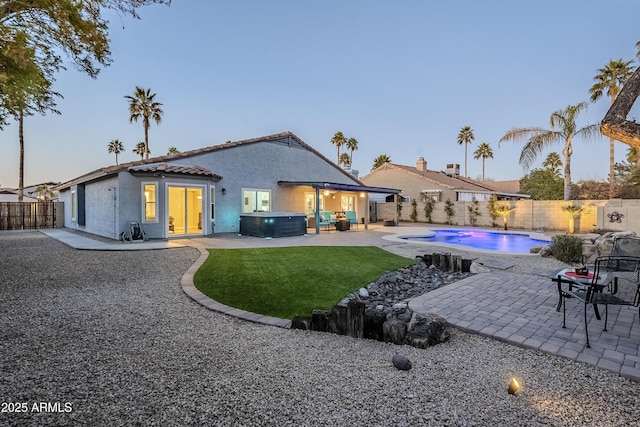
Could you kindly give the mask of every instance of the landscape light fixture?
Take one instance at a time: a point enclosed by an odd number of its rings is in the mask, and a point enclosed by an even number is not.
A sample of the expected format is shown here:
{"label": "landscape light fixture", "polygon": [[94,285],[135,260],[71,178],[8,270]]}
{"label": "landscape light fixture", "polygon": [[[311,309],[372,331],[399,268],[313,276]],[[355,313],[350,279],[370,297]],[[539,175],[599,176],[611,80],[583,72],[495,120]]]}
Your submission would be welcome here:
{"label": "landscape light fixture", "polygon": [[515,377],[512,377],[508,389],[508,393],[513,395],[517,395],[521,387],[520,384]]}

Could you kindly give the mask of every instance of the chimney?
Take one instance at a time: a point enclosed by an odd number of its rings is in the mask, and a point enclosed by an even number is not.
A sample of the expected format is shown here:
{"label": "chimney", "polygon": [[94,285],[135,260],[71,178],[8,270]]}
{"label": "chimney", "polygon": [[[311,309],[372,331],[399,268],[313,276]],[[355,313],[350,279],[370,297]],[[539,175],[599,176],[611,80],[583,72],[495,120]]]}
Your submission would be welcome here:
{"label": "chimney", "polygon": [[419,171],[426,171],[427,169],[427,163],[423,157],[419,157],[419,158],[416,163],[416,169]]}

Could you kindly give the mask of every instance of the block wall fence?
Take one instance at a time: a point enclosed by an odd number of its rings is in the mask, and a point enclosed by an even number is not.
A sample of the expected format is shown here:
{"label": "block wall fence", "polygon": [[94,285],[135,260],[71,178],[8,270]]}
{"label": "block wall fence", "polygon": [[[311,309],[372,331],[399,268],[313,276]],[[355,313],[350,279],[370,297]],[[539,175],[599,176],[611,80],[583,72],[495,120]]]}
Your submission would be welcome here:
{"label": "block wall fence", "polygon": [[[640,199],[612,199],[610,200],[579,200],[573,201],[551,200],[542,200],[498,201],[497,205],[508,205],[516,209],[507,216],[509,229],[536,230],[567,232],[569,225],[569,217],[561,208],[570,204],[585,207],[585,212],[575,220],[575,233],[587,233],[595,229],[604,229],[620,231],[634,231],[640,235]],[[476,221],[476,227],[503,228],[503,220],[501,216],[493,220],[489,213],[489,202],[478,202],[478,209],[480,213]],[[468,207],[472,207],[472,202],[466,201],[452,202],[455,214],[451,219],[451,226],[470,226]],[[445,202],[436,202],[431,216],[433,225],[448,225],[447,217],[444,210]],[[378,203],[378,221],[394,219],[394,204],[390,202]],[[412,202],[403,202],[399,220],[409,222],[412,209]],[[417,201],[417,223],[427,223],[424,211],[424,202]]]}

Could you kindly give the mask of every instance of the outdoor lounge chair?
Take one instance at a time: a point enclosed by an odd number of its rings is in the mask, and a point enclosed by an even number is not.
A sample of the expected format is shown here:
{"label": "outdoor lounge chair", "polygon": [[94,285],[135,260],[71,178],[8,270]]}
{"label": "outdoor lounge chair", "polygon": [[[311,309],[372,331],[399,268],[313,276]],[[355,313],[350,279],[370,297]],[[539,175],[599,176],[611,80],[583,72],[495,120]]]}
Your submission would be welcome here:
{"label": "outdoor lounge chair", "polygon": [[357,230],[358,226],[358,223],[355,211],[345,211],[345,216],[347,221],[348,220],[351,225],[355,225]]}
{"label": "outdoor lounge chair", "polygon": [[335,224],[335,220],[332,221],[332,217],[331,212],[327,211],[320,211],[319,214],[319,218],[316,219],[317,223],[319,227],[326,227],[327,231],[328,231],[331,226]]}

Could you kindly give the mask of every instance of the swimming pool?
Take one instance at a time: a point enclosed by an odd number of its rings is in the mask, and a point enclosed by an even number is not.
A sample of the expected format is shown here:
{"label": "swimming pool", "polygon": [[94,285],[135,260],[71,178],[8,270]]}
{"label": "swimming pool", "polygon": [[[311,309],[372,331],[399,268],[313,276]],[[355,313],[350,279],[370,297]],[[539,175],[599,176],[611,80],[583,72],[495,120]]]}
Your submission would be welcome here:
{"label": "swimming pool", "polygon": [[544,245],[549,244],[548,240],[531,238],[528,234],[516,233],[506,233],[482,230],[470,229],[431,229],[432,235],[408,236],[399,236],[402,240],[427,243],[440,243],[450,245],[459,245],[481,250],[495,251],[515,253],[529,253],[531,247],[539,245]]}

